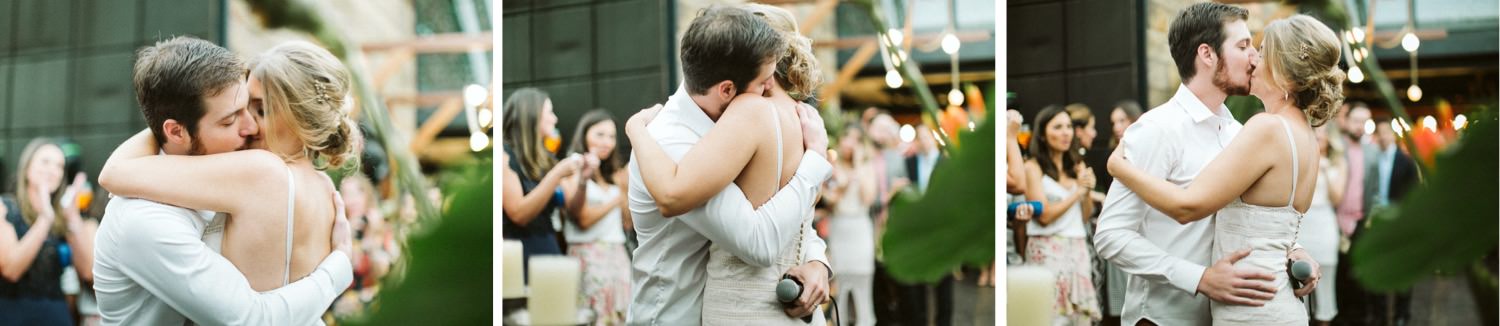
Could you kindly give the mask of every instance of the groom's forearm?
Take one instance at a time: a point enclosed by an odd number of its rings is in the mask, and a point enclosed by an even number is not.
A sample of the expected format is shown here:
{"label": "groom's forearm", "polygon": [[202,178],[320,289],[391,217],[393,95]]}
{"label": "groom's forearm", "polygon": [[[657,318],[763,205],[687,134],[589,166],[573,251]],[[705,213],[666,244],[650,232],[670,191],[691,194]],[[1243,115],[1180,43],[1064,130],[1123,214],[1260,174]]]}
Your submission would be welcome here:
{"label": "groom's forearm", "polygon": [[1143,224],[1147,210],[1147,205],[1116,180],[1112,185],[1103,207],[1095,237],[1096,247],[1099,255],[1125,272],[1151,281],[1167,283],[1189,293],[1196,293],[1196,289],[1206,267],[1173,256],[1144,237],[1139,230],[1139,226]]}
{"label": "groom's forearm", "polygon": [[831,174],[831,166],[822,157],[815,154],[806,154],[791,182],[780,190],[767,202],[758,208],[753,207],[736,185],[727,187],[725,191],[711,198],[705,207],[707,216],[686,218],[682,220],[721,247],[750,264],[762,267],[771,266],[787,244],[796,237],[802,224],[811,213],[812,205],[816,200],[818,187]]}

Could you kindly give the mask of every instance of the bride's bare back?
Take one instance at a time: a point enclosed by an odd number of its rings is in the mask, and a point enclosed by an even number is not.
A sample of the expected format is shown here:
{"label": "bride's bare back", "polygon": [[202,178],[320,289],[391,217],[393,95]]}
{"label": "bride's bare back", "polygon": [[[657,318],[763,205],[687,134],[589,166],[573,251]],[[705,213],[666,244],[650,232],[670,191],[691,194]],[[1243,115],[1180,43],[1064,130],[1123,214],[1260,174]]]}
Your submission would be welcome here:
{"label": "bride's bare back", "polygon": [[[773,87],[773,95],[769,100],[773,106],[761,108],[745,107],[737,108],[731,103],[730,107],[736,109],[754,109],[755,113],[775,118],[775,122],[770,118],[752,121],[765,123],[756,135],[747,135],[743,139],[757,141],[756,150],[749,163],[735,179],[734,183],[741,188],[753,206],[758,207],[770,200],[779,189],[790,181],[801,161],[803,152],[803,137],[797,113],[798,103],[792,99],[779,87]],[[781,168],[780,175],[776,176],[777,145],[776,126],[769,124],[774,123],[780,126],[781,140]],[[722,118],[720,123],[740,123],[735,121],[726,121]],[[776,114],[766,111],[775,110]],[[777,184],[772,184],[772,180],[776,180]]]}
{"label": "bride's bare back", "polygon": [[[252,288],[257,291],[268,291],[281,287],[286,273],[287,255],[286,242],[287,199],[288,191],[284,185],[281,190],[252,200],[262,201],[262,205],[251,205],[241,212],[232,212],[226,224],[221,254],[233,263],[248,279]],[[290,165],[295,189],[293,211],[292,244],[289,281],[293,282],[311,273],[332,250],[330,240],[336,210],[333,199],[335,189],[330,179],[323,173],[312,168],[306,161]],[[267,173],[269,178],[277,178],[286,184],[286,169],[277,173]]]}

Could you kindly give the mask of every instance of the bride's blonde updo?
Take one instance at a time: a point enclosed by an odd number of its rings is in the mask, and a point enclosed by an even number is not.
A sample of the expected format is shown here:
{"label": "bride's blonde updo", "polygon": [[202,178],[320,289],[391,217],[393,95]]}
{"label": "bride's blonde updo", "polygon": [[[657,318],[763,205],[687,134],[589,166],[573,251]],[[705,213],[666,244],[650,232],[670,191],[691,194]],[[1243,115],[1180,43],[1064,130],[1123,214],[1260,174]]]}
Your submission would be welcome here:
{"label": "bride's blonde updo", "polygon": [[777,63],[775,75],[776,80],[787,92],[789,96],[798,101],[803,101],[813,96],[822,85],[822,76],[818,62],[812,53],[811,40],[801,34],[794,17],[791,13],[779,7],[754,3],[746,5],[746,9],[767,22],[770,26],[781,34],[788,46],[784,55]]}
{"label": "bride's blonde updo", "polygon": [[[275,47],[258,57],[251,72],[264,86],[265,130],[287,126],[295,137],[303,143],[303,154],[313,162],[317,168],[340,167],[354,158],[358,140],[355,124],[344,110],[346,99],[352,87],[351,78],[345,66],[327,50],[308,42],[292,41]],[[263,130],[268,142],[288,141]]]}
{"label": "bride's blonde updo", "polygon": [[1289,18],[1273,21],[1265,27],[1263,56],[1269,77],[1281,88],[1288,92],[1295,106],[1302,109],[1313,127],[1321,126],[1334,114],[1344,100],[1342,85],[1346,74],[1337,67],[1341,54],[1341,48],[1336,34],[1320,22],[1309,16],[1299,14]]}

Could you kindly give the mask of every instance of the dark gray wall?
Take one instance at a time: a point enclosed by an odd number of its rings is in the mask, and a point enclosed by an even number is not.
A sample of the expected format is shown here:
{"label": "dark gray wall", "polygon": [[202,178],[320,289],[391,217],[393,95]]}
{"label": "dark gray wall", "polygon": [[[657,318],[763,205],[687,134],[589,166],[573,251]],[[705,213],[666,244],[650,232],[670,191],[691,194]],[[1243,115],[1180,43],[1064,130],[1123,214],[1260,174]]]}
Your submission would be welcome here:
{"label": "dark gray wall", "polygon": [[1120,100],[1132,99],[1141,102],[1144,98],[1141,41],[1143,37],[1141,0],[1076,0],[1066,1],[1044,0],[1021,0],[1008,2],[1007,74],[1009,91],[1017,94],[1014,104],[1034,130],[1040,130],[1034,117],[1045,106],[1084,103],[1094,111],[1099,136],[1094,141],[1094,150],[1087,156],[1087,162],[1094,167],[1102,185],[1108,180],[1104,169],[1111,127],[1108,118],[1109,110]]}
{"label": "dark gray wall", "polygon": [[672,0],[573,0],[569,1],[506,1],[503,8],[503,93],[506,98],[515,90],[526,87],[537,87],[547,92],[550,96],[566,146],[579,119],[585,112],[597,108],[608,109],[617,119],[622,149],[629,147],[623,136],[624,120],[640,109],[664,101],[676,88],[671,60],[677,54],[672,49]]}
{"label": "dark gray wall", "polygon": [[17,155],[33,137],[69,137],[79,144],[85,169],[92,179],[117,144],[145,126],[136,104],[131,83],[131,73],[135,49],[175,35],[190,35],[223,44],[224,1],[120,0],[97,1],[71,0],[0,0],[0,163],[0,176],[7,191],[13,186]]}

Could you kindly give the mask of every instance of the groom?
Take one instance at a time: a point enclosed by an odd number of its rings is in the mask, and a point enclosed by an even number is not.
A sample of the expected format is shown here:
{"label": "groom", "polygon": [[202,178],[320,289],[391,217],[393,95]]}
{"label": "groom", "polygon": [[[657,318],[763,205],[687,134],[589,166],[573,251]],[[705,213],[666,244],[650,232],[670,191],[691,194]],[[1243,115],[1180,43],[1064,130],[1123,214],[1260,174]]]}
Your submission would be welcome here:
{"label": "groom", "polygon": [[[802,108],[802,124],[807,150],[792,180],[756,211],[733,183],[712,198],[706,205],[672,218],[665,218],[642,182],[640,172],[633,156],[629,164],[629,207],[640,244],[632,262],[632,301],[626,322],[631,325],[700,325],[709,247],[712,242],[752,265],[771,266],[783,251],[781,247],[797,237],[799,230],[808,233],[801,245],[807,259],[786,273],[802,282],[804,289],[798,301],[785,311],[788,316],[800,318],[811,315],[827,296],[830,271],[824,251],[827,245],[810,230],[802,230],[802,221],[811,214],[819,185],[830,176],[831,166],[823,156],[828,140],[821,120],[812,109]],[[688,28],[682,40],[681,58],[684,82],[646,128],[672,159],[680,160],[714,125],[736,94],[762,94],[785,47],[778,33],[761,19],[738,7],[716,6],[703,10]]]}
{"label": "groom", "polygon": [[[1269,272],[1237,268],[1233,263],[1247,256],[1250,251],[1242,250],[1210,264],[1214,227],[1213,217],[1181,224],[1149,206],[1133,192],[1116,180],[1112,185],[1104,203],[1095,238],[1098,254],[1130,274],[1121,320],[1122,324],[1147,325],[1210,325],[1209,299],[1229,304],[1261,306],[1278,291],[1270,282],[1275,279]],[[1168,36],[1170,51],[1184,84],[1168,102],[1144,114],[1127,131],[1121,148],[1134,164],[1151,174],[1179,185],[1189,184],[1208,163],[1224,149],[1241,127],[1222,103],[1230,95],[1248,95],[1253,72],[1259,56],[1245,21],[1248,15],[1246,9],[1217,3],[1197,3],[1183,10],[1171,24]],[[1290,258],[1313,262],[1306,252],[1296,245]],[[1317,283],[1315,278],[1295,293],[1299,296],[1310,293]]]}
{"label": "groom", "polygon": [[[234,265],[203,242],[204,229],[217,214],[207,211],[196,211],[142,199],[118,197],[110,201],[96,236],[94,286],[104,325],[182,325],[188,322],[213,325],[300,325],[316,322],[333,300],[352,282],[351,262],[347,254],[350,243],[347,222],[340,215],[333,231],[333,250],[309,276],[270,292],[257,293]],[[230,51],[201,39],[177,37],[140,50],[135,66],[134,83],[140,108],[163,153],[170,155],[203,155],[241,150],[260,130],[247,110],[248,94],[245,65]],[[161,186],[172,187],[169,180]]]}

